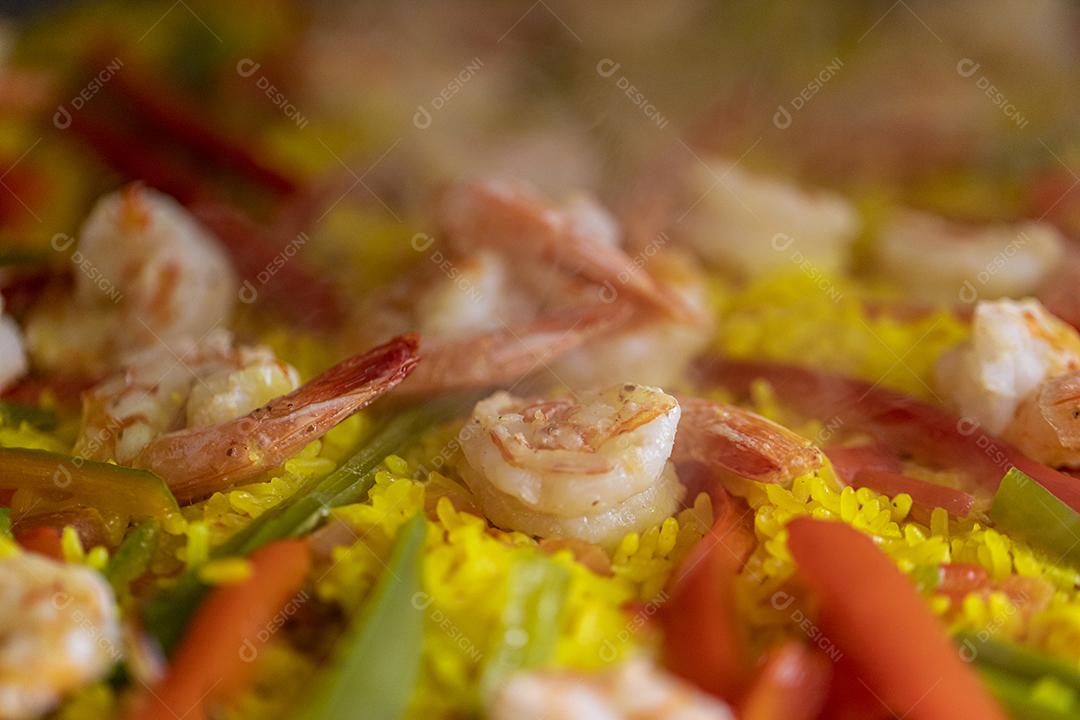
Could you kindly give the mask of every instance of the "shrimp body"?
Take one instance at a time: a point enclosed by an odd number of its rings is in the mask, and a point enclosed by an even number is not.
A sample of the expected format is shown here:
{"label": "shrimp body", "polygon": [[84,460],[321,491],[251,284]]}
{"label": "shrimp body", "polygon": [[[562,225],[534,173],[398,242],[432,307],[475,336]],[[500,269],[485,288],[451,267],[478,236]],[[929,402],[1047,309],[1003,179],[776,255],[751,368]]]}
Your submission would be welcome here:
{"label": "shrimp body", "polygon": [[[229,318],[237,298],[237,280],[229,260],[216,239],[171,197],[135,184],[100,199],[80,229],[78,251],[81,272],[76,273],[73,297],[65,298],[51,297],[34,309],[27,324],[31,353],[40,366],[70,371],[72,358],[79,360],[89,372],[108,372],[130,354],[159,343],[176,343],[200,337]],[[88,323],[96,327],[96,332],[83,332]]]}
{"label": "shrimp body", "polygon": [[694,184],[698,201],[685,219],[685,237],[706,261],[749,275],[807,260],[824,271],[835,272],[841,270],[861,225],[853,205],[839,195],[822,190],[810,191],[789,183],[749,173],[726,161],[715,161],[698,170]]}
{"label": "shrimp body", "polygon": [[121,636],[117,609],[110,587],[97,573],[85,567],[62,564],[37,554],[17,553],[0,559],[0,717],[15,719],[37,717],[55,706],[66,693],[103,677],[120,658]]}
{"label": "shrimp body", "polygon": [[1012,422],[1020,404],[1033,395],[1047,379],[1080,370],[1080,338],[1075,330],[1046,311],[1037,300],[1026,299],[978,302],[974,314],[971,339],[944,356],[939,363],[936,374],[939,389],[957,405],[962,414],[977,421],[990,432],[1000,435]]}
{"label": "shrimp body", "polygon": [[501,391],[478,403],[459,437],[466,464],[461,473],[495,523],[541,536],[566,536],[605,544],[673,513],[683,492],[668,463],[680,414],[678,401],[656,388],[623,383],[575,400],[529,401]]}
{"label": "shrimp body", "polygon": [[645,659],[633,659],[612,670],[591,675],[537,671],[515,674],[496,694],[489,708],[489,716],[495,720],[578,720],[585,718],[605,720],[729,720],[734,716],[725,704],[671,675]]}
{"label": "shrimp body", "polygon": [[1035,291],[1059,264],[1064,254],[1064,239],[1054,227],[1045,222],[1031,221],[1014,224],[964,225],[921,212],[905,211],[895,216],[882,228],[875,250],[879,267],[890,276],[902,281],[905,286],[944,300],[974,302],[976,298],[1022,297]]}
{"label": "shrimp body", "polygon": [[295,370],[277,361],[267,349],[247,349],[205,357],[194,373],[180,361],[181,372],[170,368],[162,378],[145,382],[131,370],[96,387],[84,399],[83,428],[75,451],[101,459],[114,458],[123,464],[148,469],[163,477],[181,502],[194,500],[227,488],[277,466],[404,379],[417,363],[417,340],[407,336],[346,360],[298,388]]}
{"label": "shrimp body", "polygon": [[272,399],[296,389],[300,379],[294,368],[280,361],[265,347],[235,347],[228,331],[216,330],[198,343],[185,341],[173,352],[157,346],[135,354],[123,371],[103,381],[85,394],[81,432],[75,452],[92,459],[113,460],[129,465],[158,435],[184,427],[206,427],[240,417]]}

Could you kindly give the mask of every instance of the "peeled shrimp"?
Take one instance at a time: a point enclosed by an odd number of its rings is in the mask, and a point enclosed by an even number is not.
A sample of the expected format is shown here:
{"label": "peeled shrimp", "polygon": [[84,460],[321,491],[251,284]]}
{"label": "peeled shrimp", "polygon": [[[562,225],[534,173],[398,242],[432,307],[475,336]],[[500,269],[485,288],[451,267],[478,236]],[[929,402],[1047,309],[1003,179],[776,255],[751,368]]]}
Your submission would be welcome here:
{"label": "peeled shrimp", "polygon": [[684,492],[668,462],[681,412],[677,400],[656,388],[623,383],[576,399],[530,401],[500,392],[478,403],[459,436],[464,458],[462,475],[488,516],[497,525],[543,537],[569,537],[600,544],[614,544],[626,533],[642,530],[674,513]]}
{"label": "peeled shrimp", "polygon": [[26,373],[28,367],[24,340],[18,325],[8,316],[3,313],[3,301],[0,297],[0,390],[6,388]]}
{"label": "peeled shrimp", "polygon": [[886,223],[875,246],[876,259],[881,270],[907,287],[943,300],[973,303],[979,298],[1019,297],[1033,293],[1058,265],[1064,253],[1065,240],[1053,226],[1045,222],[1029,221],[1012,224],[965,225],[922,212],[902,211]]}
{"label": "peeled shrimp", "polygon": [[[28,320],[27,338],[32,358],[42,368],[71,372],[74,368],[92,374],[108,372],[124,362],[127,355],[159,343],[172,344],[200,338],[214,327],[227,321],[237,298],[237,281],[229,260],[215,238],[172,198],[137,184],[101,198],[79,230],[74,294],[70,297],[49,296],[34,308]],[[58,249],[65,249],[73,242],[60,235]]]}
{"label": "peeled shrimp", "polygon": [[725,704],[662,670],[653,663],[643,659],[633,659],[612,670],[591,675],[538,671],[515,674],[495,695],[487,711],[492,720],[652,720],[729,720],[734,716]]}
{"label": "peeled shrimp", "polygon": [[759,415],[735,406],[722,404],[699,398],[679,397],[683,413],[672,455],[676,463],[691,462],[703,464],[710,472],[718,474],[732,491],[738,491],[746,481],[788,484],[796,477],[818,468],[823,460],[821,451],[799,435]]}
{"label": "peeled shrimp", "polygon": [[121,656],[121,637],[117,610],[110,586],[96,573],[85,567],[62,564],[37,554],[19,553],[0,558],[0,717],[15,719],[37,717],[54,707],[66,693],[104,677]]}
{"label": "peeled shrimp", "polygon": [[549,380],[576,388],[604,385],[612,375],[654,384],[671,381],[708,342],[704,279],[686,258],[676,257],[659,241],[631,259],[619,247],[621,232],[614,218],[593,201],[578,195],[560,207],[545,202],[526,186],[497,181],[456,184],[443,198],[439,216],[445,231],[445,248],[426,251],[433,241],[425,236],[417,236],[433,263],[376,293],[366,306],[364,329],[378,337],[415,328],[426,338],[425,361],[406,387],[427,391],[466,386],[506,386],[531,371],[545,370]]}
{"label": "peeled shrimp", "polygon": [[153,471],[165,479],[179,501],[191,501],[229,487],[276,466],[405,379],[416,363],[417,341],[412,337],[404,337],[343,361],[297,389],[295,371],[277,361],[266,350],[252,349],[204,355],[194,370],[185,366],[177,378],[155,379],[134,368],[90,391],[84,401],[83,429],[75,451]]}
{"label": "peeled shrimp", "polygon": [[962,414],[977,421],[990,433],[1001,434],[1012,424],[1020,404],[1033,396],[1044,382],[1051,378],[1080,370],[1080,337],[1075,330],[1046,311],[1037,300],[979,301],[974,312],[971,339],[943,356],[937,367],[936,377],[939,390],[954,402]]}
{"label": "peeled shrimp", "polygon": [[843,268],[860,227],[859,218],[853,206],[839,195],[823,190],[810,191],[790,183],[749,173],[726,161],[715,160],[707,167],[697,166],[693,184],[699,199],[682,221],[685,238],[706,261],[751,276],[774,268],[811,263],[821,270],[835,272]]}

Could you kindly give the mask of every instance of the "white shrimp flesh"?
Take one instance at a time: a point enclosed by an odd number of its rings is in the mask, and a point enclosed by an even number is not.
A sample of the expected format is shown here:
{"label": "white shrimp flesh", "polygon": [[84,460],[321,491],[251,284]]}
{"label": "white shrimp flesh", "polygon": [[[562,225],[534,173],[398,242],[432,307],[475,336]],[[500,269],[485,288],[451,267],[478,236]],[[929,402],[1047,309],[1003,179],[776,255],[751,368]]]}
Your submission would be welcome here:
{"label": "white shrimp flesh", "polygon": [[609,671],[589,675],[549,671],[522,672],[515,675],[496,693],[488,709],[489,717],[495,720],[730,720],[733,714],[727,705],[657,667],[653,662],[643,659],[632,659]]}
{"label": "white shrimp flesh", "polygon": [[67,693],[103,677],[121,657],[121,635],[117,609],[111,588],[97,573],[83,566],[66,565],[33,553],[15,553],[0,559],[0,717],[16,719],[37,717],[54,707]]}
{"label": "white shrimp flesh", "polygon": [[623,383],[576,399],[528,400],[501,391],[478,403],[459,436],[465,462],[461,473],[488,516],[497,525],[543,537],[569,537],[604,545],[615,543],[626,533],[642,530],[674,513],[684,492],[669,462],[680,414],[679,402],[658,388]]}

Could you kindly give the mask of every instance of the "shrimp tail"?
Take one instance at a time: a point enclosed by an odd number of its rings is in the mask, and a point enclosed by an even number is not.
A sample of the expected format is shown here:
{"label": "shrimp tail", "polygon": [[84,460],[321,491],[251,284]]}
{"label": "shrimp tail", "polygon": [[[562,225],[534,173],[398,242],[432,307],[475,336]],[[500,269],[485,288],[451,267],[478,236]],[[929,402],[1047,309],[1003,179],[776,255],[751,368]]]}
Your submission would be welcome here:
{"label": "shrimp tail", "polygon": [[451,390],[464,390],[509,385],[529,375],[592,338],[626,321],[632,313],[626,305],[613,304],[591,306],[555,312],[521,327],[504,329],[436,345],[425,352],[419,368],[402,387],[402,392],[411,395],[422,395]]}
{"label": "shrimp tail", "polygon": [[738,407],[690,397],[678,397],[683,410],[671,458],[677,463],[699,463],[726,481],[734,481],[736,492],[739,481],[750,480],[769,483],[781,483],[814,469],[822,464],[821,451],[799,435],[761,416]]}
{"label": "shrimp tail", "polygon": [[146,447],[135,461],[135,466],[150,470],[164,478],[179,502],[190,502],[228,488],[278,465],[341,422],[396,386],[410,374],[417,365],[419,344],[416,335],[405,335],[367,352],[352,357],[334,366],[294,391],[278,398],[242,417],[215,426],[191,428],[159,436]]}

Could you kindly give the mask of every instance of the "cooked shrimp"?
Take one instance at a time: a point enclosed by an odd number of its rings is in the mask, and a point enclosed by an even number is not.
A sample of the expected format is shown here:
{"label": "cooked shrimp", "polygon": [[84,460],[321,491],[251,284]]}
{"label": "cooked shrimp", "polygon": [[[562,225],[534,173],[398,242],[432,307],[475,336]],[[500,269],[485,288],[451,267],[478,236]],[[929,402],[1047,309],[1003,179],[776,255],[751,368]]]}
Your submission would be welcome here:
{"label": "cooked shrimp", "polygon": [[54,707],[66,693],[103,677],[121,657],[121,643],[118,615],[111,589],[97,573],[85,567],[62,564],[39,555],[19,553],[0,558],[0,716],[13,719],[37,717]]}
{"label": "cooked shrimp", "polygon": [[73,360],[85,365],[77,369],[93,374],[111,371],[132,353],[159,343],[172,344],[199,338],[229,318],[237,297],[237,282],[233,269],[218,242],[185,210],[170,197],[137,184],[101,198],[85,221],[79,233],[78,266],[73,297],[63,298],[51,296],[34,308],[28,320],[27,338],[32,358],[42,368],[71,372]]}
{"label": "cooked shrimp", "polygon": [[653,663],[643,659],[633,659],[612,670],[591,675],[540,671],[519,673],[513,676],[495,695],[488,709],[489,716],[494,720],[580,720],[584,718],[600,720],[729,720],[734,716],[725,704],[662,670]]}
{"label": "cooked shrimp", "polygon": [[1064,253],[1064,238],[1053,226],[1045,222],[1029,221],[1012,224],[965,225],[922,212],[903,211],[888,221],[882,229],[875,247],[877,264],[884,273],[924,296],[929,295],[943,300],[973,303],[979,298],[1019,297],[1033,293],[1058,265]]}
{"label": "cooked shrimp", "polygon": [[629,532],[642,529],[673,514],[684,492],[668,462],[680,413],[678,401],[656,388],[624,383],[576,400],[525,400],[501,391],[478,403],[459,436],[464,458],[462,475],[491,520],[498,525],[543,537],[563,536],[601,544],[613,543]]}
{"label": "cooked shrimp", "polygon": [[1037,300],[1026,299],[1018,301],[1008,300],[978,302],[974,313],[971,339],[942,357],[937,368],[937,383],[939,390],[956,404],[962,414],[977,421],[989,432],[1000,434],[1010,425],[1021,403],[1033,395],[1046,380],[1080,370],[1080,337],[1075,330],[1046,311]]}
{"label": "cooked shrimp", "polygon": [[613,218],[593,201],[583,196],[574,196],[561,208],[546,203],[529,184],[491,180],[458,184],[446,192],[440,205],[440,220],[449,241],[455,249],[470,251],[480,247],[493,247],[520,258],[539,257],[567,271],[614,290],[616,284],[630,295],[652,306],[680,317],[685,317],[686,311],[679,299],[666,292],[619,248],[619,228]]}
{"label": "cooked shrimp", "polygon": [[[532,371],[547,369],[548,380],[580,388],[605,384],[612,375],[656,383],[669,381],[708,343],[704,278],[685,258],[677,257],[658,243],[630,259],[619,249],[620,231],[616,221],[596,203],[579,195],[560,208],[543,202],[526,187],[491,181],[454,186],[444,197],[440,220],[447,229],[445,248],[430,251],[431,264],[373,294],[365,304],[363,329],[367,340],[416,329],[426,338],[425,361],[407,386],[416,391],[505,385]],[[521,257],[533,251],[544,263]]]}
{"label": "cooked shrimp", "polygon": [[141,380],[133,370],[107,381],[86,396],[83,428],[76,452],[118,459],[121,463],[151,470],[164,478],[181,502],[201,498],[271,469],[399,383],[416,365],[417,341],[412,337],[404,337],[343,361],[294,391],[296,372],[273,359],[264,349],[242,349],[233,354],[207,356],[195,372],[185,367],[175,380],[167,373],[162,380]]}
{"label": "cooked shrimp", "polygon": [[27,360],[25,346],[22,334],[17,324],[10,317],[3,313],[3,299],[0,297],[0,390],[7,387],[26,373],[27,369]]}
{"label": "cooked shrimp", "polygon": [[1049,378],[1042,383],[1035,393],[1020,404],[1014,419],[1006,429],[1004,436],[1031,457],[1050,466],[1080,468],[1080,371]]}
{"label": "cooked shrimp", "polygon": [[693,183],[698,199],[682,222],[681,231],[686,239],[707,262],[749,275],[780,267],[808,262],[825,271],[836,272],[843,268],[860,226],[859,218],[853,206],[839,195],[823,190],[807,190],[790,183],[749,173],[726,161],[714,160],[707,168],[696,164]]}
{"label": "cooked shrimp", "polygon": [[672,455],[675,463],[698,462],[717,474],[736,492],[745,481],[788,484],[796,477],[818,468],[823,462],[822,452],[811,443],[793,432],[761,416],[738,407],[698,398],[679,397],[683,413]]}

